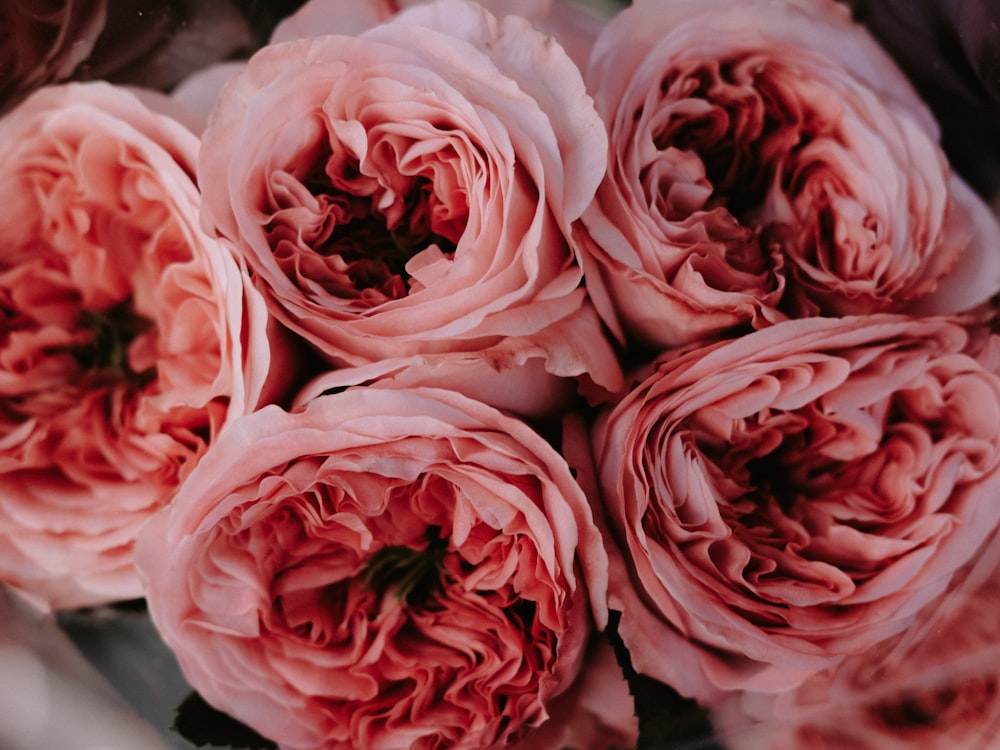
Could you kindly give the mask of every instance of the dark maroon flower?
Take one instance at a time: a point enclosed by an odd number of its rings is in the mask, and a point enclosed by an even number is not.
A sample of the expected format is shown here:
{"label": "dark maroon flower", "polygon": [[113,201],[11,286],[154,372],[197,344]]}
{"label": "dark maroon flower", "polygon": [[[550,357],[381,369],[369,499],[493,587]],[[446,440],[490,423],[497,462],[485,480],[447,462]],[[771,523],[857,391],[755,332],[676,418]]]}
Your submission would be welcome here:
{"label": "dark maroon flower", "polygon": [[90,53],[105,24],[106,12],[106,0],[11,0],[0,4],[0,112],[8,109],[26,95],[39,86],[69,78]]}
{"label": "dark maroon flower", "polygon": [[995,135],[1000,125],[1000,2],[996,0],[844,0],[853,10],[856,18],[867,26],[897,60],[934,111],[942,126],[942,142],[956,168],[983,194],[993,194],[1000,186],[1000,142]]}

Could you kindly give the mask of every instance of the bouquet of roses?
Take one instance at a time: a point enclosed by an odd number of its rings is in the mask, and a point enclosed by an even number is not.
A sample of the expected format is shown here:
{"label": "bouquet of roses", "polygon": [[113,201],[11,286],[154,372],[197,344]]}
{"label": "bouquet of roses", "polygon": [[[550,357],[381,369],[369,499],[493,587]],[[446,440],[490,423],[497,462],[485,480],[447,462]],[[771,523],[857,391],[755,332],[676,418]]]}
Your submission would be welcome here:
{"label": "bouquet of roses", "polygon": [[[63,611],[141,600],[188,683],[204,701],[281,748],[678,748],[701,732],[730,747],[976,747],[1000,730],[1000,646],[990,630],[1000,563],[1000,344],[994,298],[1000,291],[1000,222],[982,195],[951,166],[932,110],[883,47],[835,0],[639,0],[604,16],[560,0],[308,1],[256,43],[237,11],[212,16],[247,48],[178,82],[164,63],[139,83],[63,82],[95,44],[69,55],[42,47],[47,64],[14,72],[0,121],[0,194],[4,200],[0,348],[0,580],[24,606]],[[100,30],[108,7],[70,2],[56,23]]]}

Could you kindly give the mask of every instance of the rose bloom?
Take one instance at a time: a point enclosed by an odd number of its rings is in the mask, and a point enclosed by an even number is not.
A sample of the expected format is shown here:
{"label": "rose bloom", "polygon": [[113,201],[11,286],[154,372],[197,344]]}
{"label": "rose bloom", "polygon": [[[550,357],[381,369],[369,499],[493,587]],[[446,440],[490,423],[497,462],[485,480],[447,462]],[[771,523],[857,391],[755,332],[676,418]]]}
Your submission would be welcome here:
{"label": "rose bloom", "polygon": [[105,26],[107,7],[106,0],[48,0],[42,4],[34,0],[5,0],[0,6],[0,112],[7,110],[25,96],[41,86],[69,78],[88,57]]}
{"label": "rose bloom", "polygon": [[840,668],[816,676],[796,691],[777,695],[736,694],[715,712],[714,722],[731,750],[800,750],[807,747],[834,750],[977,750],[993,746],[1000,735],[1000,651],[996,638],[996,625],[1000,612],[1000,571],[997,567],[998,545],[994,542],[985,554],[988,574],[986,581],[964,582],[922,613],[916,625],[883,646],[847,660]]}
{"label": "rose bloom", "polygon": [[3,323],[0,334],[0,579],[54,608],[76,607],[142,596],[142,588],[132,561],[132,544],[140,526],[162,505],[220,429],[233,416],[253,408],[262,395],[270,359],[266,307],[229,251],[198,229],[199,195],[192,176],[198,145],[196,137],[169,118],[154,113],[128,92],[98,83],[44,88],[0,120],[0,199],[5,207],[0,227],[4,239],[0,270]]}
{"label": "rose bloom", "polygon": [[194,688],[212,704],[287,748],[492,748],[506,745],[547,720],[549,705],[571,687],[579,671],[592,624],[588,588],[601,626],[607,614],[601,607],[608,565],[591,511],[565,460],[526,424],[449,390],[371,386],[320,397],[293,413],[269,406],[236,422],[224,432],[182,486],[170,507],[151,521],[140,537],[136,558],[146,580],[151,617]]}
{"label": "rose bloom", "polygon": [[976,306],[1000,290],[1000,226],[984,204],[951,170],[938,144],[937,125],[897,67],[841,5],[830,0],[682,0],[665,4],[656,0],[638,0],[608,23],[595,44],[586,79],[611,137],[608,174],[583,219],[587,284],[603,317],[618,334],[658,348],[680,346],[705,337],[793,317],[883,312],[954,313]]}
{"label": "rose bloom", "polygon": [[471,3],[445,2],[416,6],[357,36],[327,36],[272,45],[261,50],[223,91],[205,132],[199,171],[206,223],[240,249],[275,315],[339,368],[416,355],[472,355],[484,363],[483,374],[498,384],[544,339],[540,371],[544,376],[578,378],[613,391],[622,383],[615,357],[582,285],[582,272],[568,240],[571,225],[591,200],[605,168],[606,135],[576,67],[560,46],[517,17],[496,18]]}
{"label": "rose bloom", "polygon": [[941,593],[1000,520],[1000,376],[970,355],[968,332],[950,319],[885,315],[787,321],[728,342],[661,359],[620,403],[603,413],[593,431],[594,454],[607,518],[612,566],[609,607],[622,612],[620,633],[637,670],[669,684],[685,695],[713,705],[727,690],[782,691],[906,629],[919,609]]}

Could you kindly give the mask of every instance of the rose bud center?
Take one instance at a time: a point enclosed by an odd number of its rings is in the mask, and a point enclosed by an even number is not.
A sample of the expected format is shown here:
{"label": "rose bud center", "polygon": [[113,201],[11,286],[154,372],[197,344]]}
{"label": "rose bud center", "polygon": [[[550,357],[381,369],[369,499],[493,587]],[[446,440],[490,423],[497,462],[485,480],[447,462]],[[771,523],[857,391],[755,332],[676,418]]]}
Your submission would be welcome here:
{"label": "rose bud center", "polygon": [[[661,82],[661,94],[668,103],[663,123],[653,134],[653,142],[659,151],[686,152],[696,155],[702,161],[708,192],[703,208],[707,210],[721,206],[736,218],[750,222],[764,200],[775,174],[775,158],[795,147],[803,134],[798,132],[796,113],[788,111],[777,84],[768,77],[775,72],[758,55],[702,64],[689,71],[671,71]],[[671,218],[684,220],[687,210]]]}
{"label": "rose bud center", "polygon": [[111,384],[131,384],[142,387],[155,378],[155,367],[148,367],[139,372],[133,371],[127,351],[135,339],[154,328],[153,322],[137,314],[127,300],[116,304],[104,311],[81,309],[77,325],[90,334],[90,341],[71,347],[71,351],[82,369],[94,380]]}
{"label": "rose bud center", "polygon": [[421,607],[442,590],[443,563],[448,544],[447,537],[443,536],[439,528],[429,527],[426,534],[427,546],[421,549],[413,548],[402,545],[388,545],[375,552],[370,559],[364,571],[363,578],[366,587],[381,597],[392,590],[400,601],[409,606]]}
{"label": "rose bud center", "polygon": [[[451,171],[402,163],[398,152],[408,150],[409,144],[391,143],[389,139],[376,143],[364,158],[354,157],[343,144],[334,150],[327,142],[316,146],[317,153],[300,153],[298,162],[310,165],[307,173],[295,174],[295,168],[271,176],[272,216],[266,228],[276,259],[291,275],[307,271],[311,280],[359,311],[405,297],[412,291],[407,264],[421,252],[452,258],[468,220],[468,209]],[[454,160],[438,154],[446,163]]]}

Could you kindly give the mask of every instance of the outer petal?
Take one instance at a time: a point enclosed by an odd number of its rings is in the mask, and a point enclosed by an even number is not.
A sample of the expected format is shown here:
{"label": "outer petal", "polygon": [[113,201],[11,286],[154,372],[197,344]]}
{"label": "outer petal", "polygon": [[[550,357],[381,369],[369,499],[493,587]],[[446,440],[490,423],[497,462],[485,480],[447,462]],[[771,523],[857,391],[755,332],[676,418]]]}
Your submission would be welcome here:
{"label": "outer petal", "polygon": [[[391,18],[400,11],[413,6],[426,3],[431,0],[405,0],[394,2],[383,0],[367,0],[363,2],[351,2],[347,0],[309,0],[296,12],[278,24],[271,38],[271,43],[331,34],[356,35]],[[605,19],[573,0],[483,0],[479,4],[495,16],[516,15],[531,21],[536,27],[555,37],[581,69],[585,68],[593,44]]]}

